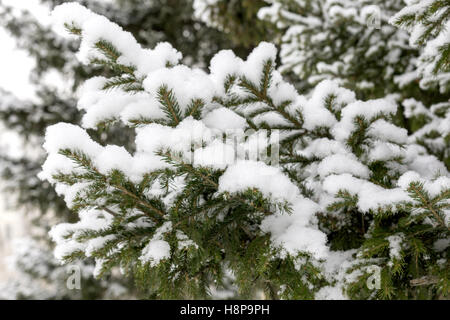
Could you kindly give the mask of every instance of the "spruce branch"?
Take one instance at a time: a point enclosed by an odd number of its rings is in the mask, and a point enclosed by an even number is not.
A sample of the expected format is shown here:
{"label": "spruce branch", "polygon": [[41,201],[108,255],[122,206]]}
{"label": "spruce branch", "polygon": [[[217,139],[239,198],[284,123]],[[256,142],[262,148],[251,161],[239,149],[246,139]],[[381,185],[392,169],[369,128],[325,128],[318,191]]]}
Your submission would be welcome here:
{"label": "spruce branch", "polygon": [[[69,149],[62,149],[59,153],[67,157],[73,161],[81,167],[89,172],[94,174],[93,178],[96,180],[99,180],[106,185],[110,186],[118,190],[123,194],[134,199],[139,204],[155,213],[161,217],[164,217],[165,213],[161,210],[157,208],[147,201],[138,196],[134,193],[130,191],[119,182],[119,179],[111,179],[111,177],[106,176],[99,172],[87,155],[81,152],[77,151],[73,151]],[[59,178],[56,175],[55,178]],[[127,184],[130,185],[129,181]]]}
{"label": "spruce branch", "polygon": [[[429,196],[425,190],[422,183],[418,182],[413,182],[409,184],[408,190],[413,198],[419,199],[421,206],[431,212],[434,217],[441,227],[449,231],[450,231],[450,227],[447,226],[444,219],[441,215],[435,208],[435,206],[433,206],[433,202],[429,199]],[[443,197],[449,197],[450,191],[444,193]]]}
{"label": "spruce branch", "polygon": [[436,284],[438,283],[440,279],[438,277],[434,276],[424,276],[419,278],[410,280],[410,285],[413,286],[425,286],[429,285]]}
{"label": "spruce branch", "polygon": [[157,98],[161,105],[165,114],[166,114],[171,121],[171,125],[174,126],[178,125],[182,118],[181,115],[180,107],[172,89],[168,89],[167,85],[162,85],[164,86],[160,86],[157,92]]}
{"label": "spruce branch", "polygon": [[[267,94],[267,87],[264,87],[262,90],[256,86],[249,80],[244,77],[241,77],[238,85],[251,94],[254,102],[258,101],[266,104],[270,109],[272,111],[274,111],[282,116],[296,128],[303,129],[303,126],[301,122],[289,113],[286,109],[291,103],[291,101],[284,101],[278,105],[275,105],[271,98]],[[267,85],[271,78],[267,76],[263,76],[262,81],[262,85]],[[268,109],[263,109],[261,113],[265,113]],[[245,104],[245,101],[241,101],[240,104]],[[252,100],[247,101],[252,103]]]}

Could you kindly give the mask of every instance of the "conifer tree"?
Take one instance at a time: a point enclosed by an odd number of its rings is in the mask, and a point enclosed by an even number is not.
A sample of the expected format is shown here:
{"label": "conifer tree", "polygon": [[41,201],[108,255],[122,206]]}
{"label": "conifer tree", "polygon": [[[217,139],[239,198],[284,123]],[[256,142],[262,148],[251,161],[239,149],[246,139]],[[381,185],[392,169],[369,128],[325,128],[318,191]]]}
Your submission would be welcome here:
{"label": "conifer tree", "polygon": [[[74,218],[61,198],[48,183],[39,181],[36,177],[44,158],[44,153],[40,150],[45,127],[61,121],[76,123],[80,120],[80,111],[75,108],[76,104],[75,93],[79,86],[87,77],[110,72],[102,63],[88,66],[77,62],[75,56],[78,40],[60,38],[48,26],[41,23],[28,11],[20,12],[0,2],[0,25],[16,38],[18,47],[26,51],[37,62],[30,75],[30,79],[36,89],[36,98],[30,101],[24,101],[3,90],[0,93],[0,120],[7,129],[15,132],[23,138],[25,145],[34,151],[33,156],[27,153],[18,158],[2,151],[0,155],[0,164],[2,183],[8,196],[13,195],[9,202],[16,205],[19,210],[25,209],[33,223],[33,235],[38,241],[27,239],[22,241],[22,245],[30,244],[30,250],[40,245],[40,251],[48,253],[33,256],[37,258],[50,258],[40,260],[42,265],[55,267],[55,274],[64,275],[67,267],[60,267],[50,256],[51,246],[40,238],[46,233],[55,220],[73,222]],[[141,43],[152,46],[163,40],[170,41],[185,52],[184,62],[204,67],[215,52],[221,48],[231,46],[231,42],[220,32],[212,28],[206,27],[204,23],[195,20],[191,1],[186,1],[186,5],[180,6],[178,1],[168,0],[140,1],[102,1],[93,0],[89,1],[79,1],[119,23],[138,38]],[[96,141],[112,142],[133,147],[133,135],[131,131],[121,127],[121,130],[109,130],[107,136],[104,131],[91,133]],[[65,297],[106,297],[104,284],[99,283],[99,292],[93,293],[95,285],[81,287],[87,292],[67,291]],[[25,279],[30,268],[21,268],[24,264],[20,262],[22,255],[17,255],[14,259],[14,269],[24,271],[18,279]],[[41,282],[57,281],[48,273],[32,274],[36,278],[35,287]],[[11,298],[16,291],[17,296],[33,298],[32,294],[21,292],[20,284],[15,285],[8,291]],[[43,4],[52,7],[66,1],[54,0],[42,0]],[[22,283],[24,291],[30,292],[28,283]],[[62,88],[54,84],[59,82],[67,84]],[[41,275],[50,279],[40,279]],[[63,297],[55,294],[54,298]]]}
{"label": "conifer tree", "polygon": [[[417,45],[427,37],[445,28],[448,18],[448,13],[445,8],[438,10],[440,6],[445,6],[445,2],[439,1],[429,7],[429,13],[423,13],[433,21],[434,31],[429,30],[418,40],[409,37],[408,32],[388,23],[405,5],[400,1],[369,0],[345,1],[323,0],[319,1],[301,0],[266,0],[269,5],[259,10],[258,18],[269,21],[281,31],[280,46],[281,72],[287,75],[302,90],[308,91],[323,79],[335,80],[345,87],[354,90],[358,98],[365,100],[382,97],[389,94],[393,95],[401,105],[396,122],[415,135],[416,140],[450,167],[450,160],[448,151],[450,147],[448,137],[437,129],[440,123],[447,122],[444,116],[449,106],[449,90],[446,71],[429,76],[424,69],[430,69],[424,61],[435,56],[429,49],[421,50]],[[410,27],[412,17],[408,16],[409,9],[405,9],[397,16],[403,16],[401,24]],[[443,53],[439,63],[443,64],[445,52],[442,47]],[[447,36],[445,31],[440,38]]]}
{"label": "conifer tree", "polygon": [[[81,6],[73,3],[60,5],[52,13],[55,29],[81,38],[78,58],[84,63],[109,65],[112,74],[90,78],[83,85],[77,106],[84,111],[80,127],[66,122],[47,127],[44,146],[48,154],[39,177],[50,182],[80,219],[76,222],[56,225],[49,233],[56,243],[55,257],[66,262],[93,257],[96,262],[95,275],[100,277],[117,265],[126,274],[134,277],[151,298],[207,298],[214,289],[222,287],[229,274],[241,297],[253,297],[259,290],[272,299],[354,298],[361,299],[447,298],[449,291],[449,223],[450,176],[444,164],[394,122],[398,107],[396,99],[391,96],[366,101],[358,100],[357,95],[334,80],[322,80],[308,96],[302,95],[276,71],[276,47],[262,41],[244,61],[229,50],[221,51],[212,58],[208,73],[181,63],[182,54],[167,43],[160,43],[152,49],[143,49],[132,36],[117,25]],[[90,133],[106,127],[128,126],[136,132],[135,148],[95,142]]]}
{"label": "conifer tree", "polygon": [[269,21],[283,32],[280,42],[281,73],[291,72],[308,84],[313,86],[324,79],[335,79],[356,92],[359,98],[365,99],[382,97],[387,94],[399,91],[399,85],[406,85],[414,81],[414,59],[417,55],[417,50],[409,46],[407,33],[388,24],[388,19],[403,7],[402,1],[385,1],[371,0],[343,1],[323,0],[319,1],[299,0],[267,0],[267,5],[258,12],[258,18]]}
{"label": "conifer tree", "polygon": [[421,79],[422,86],[425,87],[432,85],[438,82],[442,92],[448,92],[450,79],[450,67],[449,63],[450,59],[450,41],[448,35],[448,29],[450,25],[450,4],[446,1],[439,0],[425,1],[412,0],[407,2],[409,5],[404,8],[391,19],[391,23],[401,27],[406,30],[411,34],[410,42],[412,46],[424,47],[419,58],[418,69]]}
{"label": "conifer tree", "polygon": [[428,109],[424,107],[424,102],[413,99],[405,101],[404,105],[408,110],[408,118],[413,119],[420,127],[414,135],[417,141],[444,160],[445,164],[450,168],[450,137],[449,133],[450,119],[450,40],[449,32],[450,22],[450,3],[446,1],[412,1],[391,19],[391,23],[411,32],[410,45],[420,49],[420,55],[417,61],[417,72],[420,77],[420,86],[427,89],[438,88],[445,98],[442,102],[431,105]]}

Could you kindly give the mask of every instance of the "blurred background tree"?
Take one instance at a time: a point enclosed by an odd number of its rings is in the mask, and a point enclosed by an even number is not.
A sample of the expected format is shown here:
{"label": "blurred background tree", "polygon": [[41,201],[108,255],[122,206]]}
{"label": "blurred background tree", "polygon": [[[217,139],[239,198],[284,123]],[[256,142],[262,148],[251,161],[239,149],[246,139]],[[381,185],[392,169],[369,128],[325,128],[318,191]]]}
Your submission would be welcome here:
{"label": "blurred background tree", "polygon": [[272,24],[258,18],[258,13],[261,8],[268,4],[262,0],[194,0],[193,6],[195,11],[195,16],[207,25],[223,32],[230,40],[236,49],[241,49],[234,52],[242,57],[246,50],[250,50],[262,41],[269,41],[273,39],[277,36],[278,32],[272,25]]}

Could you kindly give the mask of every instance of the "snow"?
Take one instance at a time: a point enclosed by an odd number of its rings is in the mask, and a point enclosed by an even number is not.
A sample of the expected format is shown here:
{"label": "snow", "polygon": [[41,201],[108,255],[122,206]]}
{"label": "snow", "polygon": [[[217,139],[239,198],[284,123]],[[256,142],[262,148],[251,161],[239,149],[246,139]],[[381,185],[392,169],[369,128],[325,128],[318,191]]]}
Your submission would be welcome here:
{"label": "snow", "polygon": [[[15,41],[5,30],[0,29],[0,38],[2,42],[2,49],[0,52],[0,66],[3,76],[0,77],[0,87],[23,99],[34,99],[36,98],[34,86],[30,83],[29,76],[29,72],[35,65],[35,63],[27,53],[17,48]],[[21,2],[15,1],[14,6]]]}
{"label": "snow", "polygon": [[103,270],[104,266],[105,262],[106,264],[106,259],[99,258],[95,258],[95,266],[93,271],[93,275],[95,278],[99,278]]}
{"label": "snow", "polygon": [[120,119],[126,123],[130,120],[137,118],[142,115],[148,118],[164,118],[164,114],[158,105],[158,102],[147,93],[141,92],[131,95],[119,89],[106,91],[102,89],[108,79],[101,77],[95,77],[86,81],[79,90],[79,100],[77,105],[78,109],[87,111],[83,116],[82,122],[83,128],[95,128],[103,122],[113,121]]}
{"label": "snow", "polygon": [[332,113],[319,105],[312,103],[309,101],[304,104],[300,102],[301,109],[304,116],[305,122],[304,127],[309,130],[313,130],[320,127],[327,127],[329,128],[336,124],[336,120]]}
{"label": "snow", "polygon": [[225,82],[228,76],[235,76],[239,75],[244,64],[243,60],[238,57],[230,50],[222,50],[213,57],[210,62],[210,76],[216,87],[219,94],[224,94],[224,89],[223,85]]}
{"label": "snow", "polygon": [[150,265],[153,266],[158,265],[161,260],[166,259],[170,257],[170,245],[166,241],[162,240],[151,240],[146,247],[142,250],[142,254],[139,259],[144,263],[150,262]]}
{"label": "snow", "polygon": [[85,63],[89,63],[93,58],[102,58],[94,48],[96,43],[101,40],[110,42],[121,54],[118,62],[129,66],[131,65],[137,67],[137,76],[146,75],[150,72],[164,67],[169,63],[174,66],[180,61],[182,57],[181,53],[172,48],[171,44],[165,43],[159,43],[153,50],[149,49],[143,49],[129,32],[125,32],[121,27],[102,16],[96,14],[77,3],[63,3],[53,10],[51,15],[55,31],[61,34],[66,35],[63,28],[65,23],[72,25],[82,30],[80,49],[77,55],[80,60]]}
{"label": "snow", "polygon": [[[404,6],[402,2],[379,2],[375,4],[367,1],[339,1],[329,0],[317,2],[296,1],[294,6],[279,0],[269,0],[266,7],[262,7],[257,14],[259,18],[277,25],[282,34],[280,56],[281,62],[280,71],[292,72],[302,80],[314,85],[325,79],[330,79],[352,87],[367,88],[374,88],[377,84],[372,77],[366,77],[358,71],[357,79],[362,77],[362,81],[355,81],[355,70],[364,69],[370,62],[377,63],[384,62],[379,75],[388,81],[397,76],[400,62],[402,69],[405,65],[404,52],[410,55],[407,32],[386,23],[390,16]],[[343,38],[350,39],[355,38],[355,43],[349,47]],[[407,62],[408,68],[413,64]],[[381,56],[382,51],[388,53]],[[370,61],[367,65],[366,60]]]}
{"label": "snow", "polygon": [[143,99],[138,99],[132,102],[127,102],[127,104],[120,113],[120,118],[125,124],[130,125],[133,123],[131,122],[143,119],[155,121],[168,119],[166,115],[160,107],[159,102],[153,97],[148,97]]}
{"label": "snow", "polygon": [[422,183],[424,188],[428,192],[431,197],[435,197],[445,190],[450,188],[450,177],[446,176],[441,176],[436,179],[430,181],[420,176],[420,174],[414,171],[408,171],[401,176],[398,181],[398,186],[406,190],[412,182],[417,182]]}
{"label": "snow", "polygon": [[357,16],[357,12],[355,8],[344,8],[338,5],[333,5],[335,6],[331,6],[329,10],[330,17],[331,19],[341,17],[348,19],[353,18]]}
{"label": "snow", "polygon": [[375,141],[371,147],[369,153],[368,157],[372,162],[379,161],[387,161],[404,157],[404,150],[399,146],[395,144],[380,142],[382,141]]}
{"label": "snow", "polygon": [[42,170],[39,175],[40,179],[49,181],[54,182],[53,178],[52,176],[57,173],[69,174],[72,172],[76,171],[73,162],[65,156],[58,154],[49,154],[46,160],[42,166]]}
{"label": "snow", "polygon": [[324,190],[331,194],[336,194],[338,191],[343,190],[347,191],[352,195],[358,196],[357,206],[361,212],[366,213],[370,211],[375,211],[379,208],[384,208],[409,201],[410,199],[407,192],[401,188],[385,189],[368,181],[356,178],[347,173],[337,175],[331,175],[325,178],[323,184]]}
{"label": "snow", "polygon": [[350,152],[348,148],[340,142],[326,138],[320,138],[313,141],[305,148],[297,151],[297,155],[302,155],[309,158],[314,157],[321,158],[321,159],[334,154],[347,154]]}
{"label": "snow", "polygon": [[178,124],[176,128],[173,129],[167,126],[156,124],[151,124],[141,128],[136,128],[136,146],[137,152],[148,153],[152,154],[160,149],[169,148],[174,151],[184,151],[188,153],[192,145],[199,146],[203,143],[212,141],[213,133],[202,121],[195,120],[191,117],[188,117]]}
{"label": "snow", "polygon": [[178,242],[178,247],[181,251],[182,250],[186,248],[193,247],[197,249],[198,247],[198,246],[195,242],[188,238],[188,237],[186,234],[179,230],[177,230],[176,235]]}
{"label": "snow", "polygon": [[369,132],[373,137],[386,141],[392,142],[398,144],[405,144],[407,141],[407,130],[394,125],[394,124],[390,123],[383,119],[379,119],[374,122],[370,125]]}
{"label": "snow", "polygon": [[326,234],[319,230],[313,221],[314,214],[319,211],[319,206],[311,200],[298,197],[293,204],[291,214],[276,214],[266,217],[261,224],[261,230],[271,234],[271,239],[275,247],[282,248],[281,255],[289,254],[294,257],[300,252],[305,252],[310,254],[316,259],[323,259],[327,257],[329,253],[329,249],[326,244],[327,240]]}
{"label": "snow", "polygon": [[325,286],[318,291],[315,296],[315,300],[347,300],[343,293],[343,289],[340,287]]}
{"label": "snow", "polygon": [[411,99],[407,99],[403,100],[402,104],[403,104],[405,110],[404,113],[405,117],[410,118],[421,115],[429,115],[429,111],[424,105],[421,101],[418,101],[412,98]]}
{"label": "snow", "polygon": [[112,222],[112,216],[109,214],[99,210],[89,209],[91,210],[86,210],[80,211],[79,215],[80,221],[74,224],[66,223],[61,223],[55,226],[49,231],[49,235],[56,244],[54,252],[55,258],[62,262],[65,258],[73,253],[81,251],[82,252],[87,252],[88,257],[92,252],[92,251],[101,248],[99,247],[107,241],[113,239],[113,237],[109,236],[91,239],[89,243],[85,243],[77,240],[77,236],[85,230],[96,231],[103,230],[109,227]]}
{"label": "snow", "polygon": [[343,105],[347,105],[356,101],[356,97],[354,92],[350,90],[343,88],[339,84],[336,80],[324,80],[318,84],[315,88],[311,98],[311,103],[315,105],[323,105],[326,98],[332,96],[333,98],[333,110],[340,110]]}
{"label": "snow", "polygon": [[271,234],[271,239],[275,246],[279,246],[286,252],[295,257],[299,252],[309,253],[316,259],[322,259],[327,257],[329,251],[326,245],[327,239],[326,234],[312,227],[305,227],[294,222],[294,223],[284,230],[279,234],[273,232],[272,229],[267,229]]}
{"label": "snow", "polygon": [[437,251],[440,252],[444,251],[449,245],[450,247],[450,239],[448,238],[444,238],[446,239],[439,239],[433,244],[433,248]]}
{"label": "snow", "polygon": [[160,263],[161,260],[170,258],[171,250],[169,243],[162,239],[164,235],[172,230],[172,224],[169,220],[156,230],[152,238],[148,244],[144,248],[141,253],[139,260],[143,263],[150,263],[150,266],[155,266]]}
{"label": "snow", "polygon": [[101,152],[95,157],[95,165],[98,171],[103,174],[107,175],[112,170],[117,169],[123,172],[129,172],[130,168],[132,168],[133,162],[132,156],[128,152],[124,147],[117,146],[113,145],[108,145],[103,147]]}
{"label": "snow", "polygon": [[197,167],[197,166],[210,167],[217,169],[224,169],[228,166],[233,164],[235,160],[236,154],[235,149],[230,144],[226,144],[220,141],[216,140],[210,144],[206,147],[195,150],[194,155],[194,160],[193,164]]}
{"label": "snow", "polygon": [[[219,178],[219,192],[228,192],[233,193],[246,191],[247,189],[256,188],[260,191],[267,197],[271,197],[275,200],[281,200],[292,201],[298,194],[298,188],[283,174],[279,168],[269,166],[261,162],[240,160],[228,167],[224,174]],[[266,183],[270,180],[270,184]]]}
{"label": "snow", "polygon": [[406,161],[409,163],[408,168],[419,173],[425,178],[430,179],[434,178],[437,175],[447,175],[448,177],[448,172],[444,164],[440,161],[434,156],[422,153],[421,147],[417,148],[412,144],[406,151]]}
{"label": "snow", "polygon": [[414,71],[403,73],[405,74],[399,75],[394,77],[394,83],[395,83],[401,88],[403,88],[408,85],[417,80],[419,77],[417,70],[414,70]]}
{"label": "snow", "polygon": [[76,151],[82,151],[88,155],[93,156],[97,155],[101,149],[100,145],[92,140],[86,131],[75,125],[67,123],[60,123],[50,126],[46,130],[44,148],[48,153],[52,154],[57,153],[61,150],[66,149],[70,149]]}
{"label": "snow", "polygon": [[370,173],[369,169],[358,161],[354,156],[340,154],[336,154],[327,157],[320,162],[318,169],[320,175],[324,177],[325,176],[332,174],[350,173],[355,176],[363,178],[369,178]]}
{"label": "snow", "polygon": [[298,98],[298,93],[294,86],[291,84],[283,81],[282,75],[278,71],[274,70],[272,76],[272,81],[271,85],[268,90],[268,94],[272,100],[275,105],[279,105],[286,101],[294,101]]}
{"label": "snow", "polygon": [[350,298],[345,294],[344,289],[346,283],[351,281],[354,274],[346,272],[353,264],[357,263],[352,256],[356,253],[355,249],[345,251],[331,251],[324,263],[320,266],[325,277],[329,281],[333,282],[333,284],[321,288],[316,294],[315,299],[320,300],[346,300]]}
{"label": "snow", "polygon": [[389,242],[389,246],[390,252],[389,254],[392,259],[395,259],[400,260],[401,258],[401,253],[402,249],[401,245],[403,241],[403,237],[404,238],[402,234],[397,234],[387,237],[387,239]]}
{"label": "snow", "polygon": [[210,102],[213,98],[214,88],[213,84],[206,73],[199,69],[192,69],[182,65],[171,68],[162,68],[148,74],[143,83],[143,85],[146,91],[155,96],[160,88],[165,85],[174,92],[176,98],[182,110],[186,110],[190,102],[196,99],[200,99],[206,103]]}
{"label": "snow", "polygon": [[248,126],[245,119],[229,109],[224,107],[219,107],[221,108],[215,109],[207,114],[202,120],[205,125],[210,128],[225,131],[233,129],[244,129]]}
{"label": "snow", "polygon": [[318,127],[326,127],[330,128],[338,122],[335,117],[328,109],[324,107],[326,99],[332,98],[332,111],[338,111],[345,105],[353,103],[355,100],[355,95],[352,91],[340,87],[336,81],[324,80],[317,85],[314,90],[311,97],[308,101],[304,101],[306,98],[300,98],[298,102],[300,104],[305,121],[304,125],[306,129],[313,130]]}
{"label": "snow", "polygon": [[341,119],[340,123],[335,126],[332,130],[334,137],[338,140],[346,140],[350,135],[356,128],[356,126],[354,122],[355,118],[359,116],[364,118],[367,121],[371,121],[377,116],[381,114],[388,115],[393,114],[397,111],[397,106],[393,100],[389,99],[375,99],[377,100],[361,101],[356,101],[346,106],[342,111]]}
{"label": "snow", "polygon": [[85,249],[85,253],[87,257],[91,257],[92,255],[95,251],[100,249],[105,246],[108,242],[113,240],[116,239],[116,235],[108,235],[103,237],[99,237],[92,239],[87,242],[87,246]]}
{"label": "snow", "polygon": [[327,176],[324,180],[323,186],[324,190],[332,194],[336,194],[340,190],[345,190],[353,194],[357,194],[365,180],[358,179],[347,173],[348,174],[333,175]]}
{"label": "snow", "polygon": [[211,6],[215,5],[219,0],[194,0],[192,4],[194,10],[194,14],[197,19],[204,22],[206,25],[219,28],[219,27],[215,21],[211,18],[212,12]]}
{"label": "snow", "polygon": [[276,58],[277,51],[276,46],[272,44],[267,42],[260,42],[258,46],[254,48],[248,57],[244,65],[241,70],[241,74],[245,75],[245,77],[253,83],[257,85],[260,83],[261,76],[265,63],[271,61],[273,66]]}

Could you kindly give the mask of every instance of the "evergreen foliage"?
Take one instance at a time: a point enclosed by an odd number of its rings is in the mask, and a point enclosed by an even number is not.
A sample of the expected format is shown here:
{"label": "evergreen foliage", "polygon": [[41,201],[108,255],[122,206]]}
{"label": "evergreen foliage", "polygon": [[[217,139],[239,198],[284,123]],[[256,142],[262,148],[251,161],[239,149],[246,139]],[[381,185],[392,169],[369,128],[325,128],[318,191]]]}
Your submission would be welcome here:
{"label": "evergreen foliage", "polygon": [[[336,79],[320,81],[308,96],[300,95],[294,87],[283,80],[276,68],[276,48],[267,42],[260,43],[244,61],[228,50],[221,51],[212,58],[208,73],[180,64],[181,55],[167,43],[159,44],[154,49],[143,49],[131,35],[107,20],[76,4],[65,4],[56,8],[53,15],[56,26],[82,37],[78,59],[89,64],[102,62],[113,74],[89,79],[84,83],[78,106],[85,111],[81,127],[62,122],[47,128],[44,147],[48,154],[39,177],[50,182],[80,219],[76,222],[56,225],[49,233],[57,245],[55,252],[58,259],[66,262],[89,258],[96,260],[95,276],[101,277],[118,265],[125,274],[134,276],[149,298],[209,298],[212,291],[223,288],[229,280],[242,298],[249,298],[262,291],[267,298],[278,299],[350,298],[357,299],[435,299],[448,297],[449,269],[449,222],[450,178],[446,166],[405,129],[396,125],[397,100],[391,96],[365,101],[357,100],[358,95],[343,86]],[[106,123],[110,128],[128,126],[136,132],[134,148],[95,142],[86,129],[103,130]],[[449,112],[444,107],[432,109],[435,118],[445,119]],[[379,270],[379,285],[372,288],[367,284]],[[441,121],[444,132],[448,135],[448,125]]]}
{"label": "evergreen foliage", "polygon": [[[17,133],[23,139],[26,149],[33,152],[25,152],[21,157],[11,156],[7,151],[1,150],[0,164],[2,184],[9,197],[9,203],[16,209],[26,211],[33,224],[33,235],[39,240],[34,242],[35,246],[41,246],[40,250],[47,250],[48,254],[39,257],[48,256],[53,247],[41,238],[56,221],[74,222],[74,217],[61,198],[48,183],[39,181],[36,177],[44,160],[44,155],[40,148],[46,127],[62,121],[67,122],[78,123],[82,114],[76,107],[75,93],[86,78],[101,74],[114,75],[106,86],[112,88],[127,81],[132,85],[133,79],[121,79],[122,74],[131,74],[116,64],[117,69],[110,69],[111,65],[105,65],[105,61],[97,61],[89,66],[80,64],[75,57],[78,45],[77,40],[60,38],[48,25],[43,24],[28,10],[21,11],[0,2],[0,26],[10,33],[17,41],[18,48],[25,50],[37,62],[30,74],[30,79],[36,90],[36,98],[29,101],[24,101],[7,92],[0,91],[0,120],[7,129]],[[154,46],[161,41],[168,41],[183,50],[185,63],[204,67],[215,52],[224,47],[231,47],[232,43],[220,32],[195,19],[191,1],[184,1],[185,5],[180,6],[178,0],[154,0],[150,1],[132,0],[102,1],[92,0],[80,2],[118,22],[125,29],[133,33],[136,38],[145,45]],[[124,128],[108,130],[108,134],[104,133],[109,123],[105,123],[103,130],[91,133],[93,138],[104,143],[113,142],[133,148],[133,132]],[[44,259],[41,264],[55,266],[55,273],[64,274],[66,269]],[[51,8],[66,1],[54,0],[42,0],[43,4]],[[102,297],[106,287],[97,286],[96,297]],[[68,291],[66,297],[80,297],[77,291]],[[38,278],[47,274],[37,276],[34,286],[47,279]],[[235,47],[243,55],[248,49]],[[90,293],[81,293],[83,297],[94,296]],[[83,289],[94,290],[92,284],[90,289],[84,286]],[[21,295],[19,285],[17,295]],[[28,294],[24,294],[29,298],[33,298]]]}
{"label": "evergreen foliage", "polygon": [[420,57],[422,66],[419,70],[423,78],[424,86],[428,85],[428,82],[434,82],[438,81],[443,88],[442,90],[448,91],[449,84],[449,72],[450,50],[448,32],[448,28],[450,24],[450,4],[448,1],[436,0],[434,1],[412,1],[408,2],[408,6],[404,8],[392,18],[392,23],[403,28],[411,33],[411,37],[410,42],[414,45],[425,47]]}
{"label": "evergreen foliage", "polygon": [[[397,116],[396,123],[414,134],[413,138],[450,167],[448,129],[443,129],[448,121],[445,117],[449,99],[448,71],[435,66],[445,66],[445,47],[449,37],[445,27],[448,22],[448,4],[444,1],[417,1],[405,8],[402,1],[392,1],[364,0],[352,1],[266,0],[270,6],[261,8],[258,14],[259,18],[270,22],[279,29],[282,34],[279,40],[281,65],[279,70],[302,90],[309,91],[319,82],[325,79],[335,80],[345,87],[354,91],[358,98],[365,100],[392,95],[402,105]],[[409,31],[415,30],[410,38],[408,32],[390,24],[391,21]],[[422,49],[421,44],[430,39],[429,45]]]}

